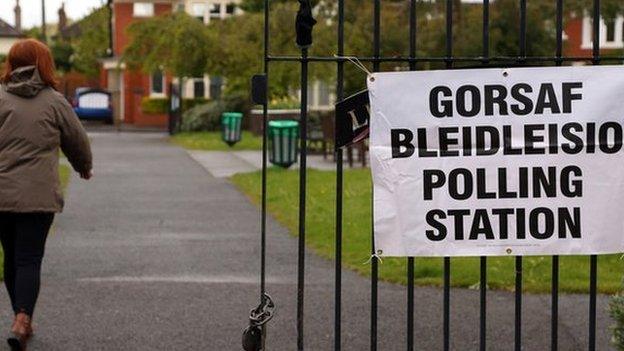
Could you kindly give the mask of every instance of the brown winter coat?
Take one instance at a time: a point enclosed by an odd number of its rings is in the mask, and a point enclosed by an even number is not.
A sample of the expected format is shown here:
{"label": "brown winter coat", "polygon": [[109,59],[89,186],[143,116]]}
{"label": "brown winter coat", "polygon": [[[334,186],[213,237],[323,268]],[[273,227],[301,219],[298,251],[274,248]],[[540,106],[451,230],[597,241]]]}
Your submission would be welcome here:
{"label": "brown winter coat", "polygon": [[87,135],[71,106],[62,95],[43,83],[36,68],[32,66],[17,69],[12,73],[10,81],[0,87],[0,212],[62,212],[64,202],[60,186],[58,170],[60,148],[67,157],[73,168],[80,173],[89,172],[92,167],[92,155]]}

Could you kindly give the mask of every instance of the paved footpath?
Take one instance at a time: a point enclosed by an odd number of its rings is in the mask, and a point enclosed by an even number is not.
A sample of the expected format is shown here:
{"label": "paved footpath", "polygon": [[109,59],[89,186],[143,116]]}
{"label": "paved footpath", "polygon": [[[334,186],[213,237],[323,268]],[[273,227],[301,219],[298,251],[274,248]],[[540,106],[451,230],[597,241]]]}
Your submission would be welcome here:
{"label": "paved footpath", "polygon": [[[31,350],[216,350],[240,350],[240,332],[246,324],[249,309],[257,303],[259,211],[225,180],[212,177],[183,150],[170,145],[164,134],[141,134],[93,133],[92,137],[96,159],[95,180],[87,183],[74,177],[68,191],[66,212],[57,218],[56,229],[48,241],[41,298],[35,317],[37,333]],[[296,260],[296,239],[270,220],[268,244],[268,289],[278,304],[277,316],[270,324],[268,350],[295,350]],[[308,253],[307,260],[305,350],[331,350],[333,343],[333,263]],[[344,275],[343,350],[368,350],[369,310],[369,280],[345,270]],[[380,283],[379,350],[403,350],[405,337],[405,287]],[[453,350],[476,350],[478,338],[478,291],[452,290],[451,346]],[[417,288],[416,293],[416,337],[418,350],[440,350],[442,345],[441,290],[434,288]],[[573,295],[561,298],[560,350],[586,350],[588,297]],[[488,310],[488,350],[511,350],[513,337],[513,294],[504,292],[490,292]],[[525,297],[523,318],[525,350],[545,350],[549,339],[549,296],[531,295]],[[598,307],[598,350],[608,349],[607,298],[600,297]],[[9,329],[9,309],[6,294],[0,295],[1,329]]]}

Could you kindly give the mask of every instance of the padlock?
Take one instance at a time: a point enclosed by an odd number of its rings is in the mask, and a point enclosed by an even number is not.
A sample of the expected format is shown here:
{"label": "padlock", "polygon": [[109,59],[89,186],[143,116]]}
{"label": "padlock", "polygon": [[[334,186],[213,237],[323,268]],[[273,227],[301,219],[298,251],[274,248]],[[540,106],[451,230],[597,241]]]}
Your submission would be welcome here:
{"label": "padlock", "polygon": [[262,331],[260,326],[254,326],[250,325],[244,330],[242,338],[242,346],[245,351],[262,351]]}

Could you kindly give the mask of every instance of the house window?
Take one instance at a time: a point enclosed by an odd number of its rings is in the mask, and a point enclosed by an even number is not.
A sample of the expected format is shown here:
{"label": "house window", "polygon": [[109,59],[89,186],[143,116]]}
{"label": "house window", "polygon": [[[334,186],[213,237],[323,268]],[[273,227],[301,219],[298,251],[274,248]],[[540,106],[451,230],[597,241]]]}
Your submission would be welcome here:
{"label": "house window", "polygon": [[180,12],[185,12],[185,4],[183,3],[181,3],[177,5],[177,10],[175,11]]}
{"label": "house window", "polygon": [[[624,17],[620,16],[617,17],[601,19],[599,28],[600,44],[602,49],[613,49],[624,48]],[[586,15],[583,20],[582,33],[582,41],[581,48],[587,50],[591,50],[593,46],[594,33],[593,26],[593,22],[590,16]]]}
{"label": "house window", "polygon": [[221,4],[212,4],[212,6],[210,12],[210,17],[213,18],[221,18]]}
{"label": "house window", "polygon": [[152,3],[138,2],[133,4],[133,13],[134,17],[150,17],[154,16],[154,4]]}
{"label": "house window", "polygon": [[328,106],[331,104],[330,101],[330,89],[328,85],[322,82],[319,82],[318,101],[318,105],[321,106]]}
{"label": "house window", "polygon": [[155,96],[159,96],[164,95],[165,91],[164,92],[165,82],[165,77],[162,71],[157,71],[152,74],[150,78],[150,95]]}
{"label": "house window", "polygon": [[606,30],[606,42],[608,42],[612,43],[616,41],[616,22],[615,18],[610,18],[612,19],[607,19],[605,20]]}
{"label": "house window", "polygon": [[206,10],[206,4],[204,3],[193,3],[192,6],[192,15],[197,18],[203,22],[204,22]]}
{"label": "house window", "polygon": [[226,5],[226,13],[229,15],[233,15],[236,9],[236,5],[232,3]]}
{"label": "house window", "polygon": [[203,78],[199,78],[194,80],[193,91],[194,89],[194,98],[204,98],[205,96],[205,83]]}
{"label": "house window", "polygon": [[210,77],[210,98],[214,100],[217,100],[221,98],[223,80],[221,77],[215,76],[217,77]]}

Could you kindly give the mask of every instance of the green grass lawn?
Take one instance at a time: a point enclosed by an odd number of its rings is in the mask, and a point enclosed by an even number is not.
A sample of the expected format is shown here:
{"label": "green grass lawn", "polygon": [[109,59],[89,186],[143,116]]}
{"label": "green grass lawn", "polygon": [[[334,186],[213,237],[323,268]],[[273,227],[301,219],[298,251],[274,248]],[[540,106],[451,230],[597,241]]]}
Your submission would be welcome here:
{"label": "green grass lawn", "polygon": [[[343,259],[344,265],[364,275],[369,275],[370,266],[365,264],[369,257],[371,225],[370,221],[371,179],[369,170],[346,170],[344,176],[344,210]],[[310,170],[308,174],[308,186],[306,236],[307,245],[321,256],[330,259],[334,258],[335,208],[335,172],[326,172]],[[298,172],[273,168],[268,171],[268,211],[293,233],[297,233],[298,223]],[[560,291],[571,293],[583,293],[589,290],[589,257],[566,256],[560,258]],[[525,257],[523,269],[523,289],[528,292],[550,292],[551,276],[551,257]],[[598,277],[598,288],[600,292],[612,294],[620,289],[624,270],[624,264],[619,255],[599,256]],[[488,286],[495,289],[514,290],[514,257],[509,257],[488,258]],[[454,258],[451,262],[451,284],[457,287],[477,287],[479,282],[479,258]],[[440,286],[442,282],[443,262],[442,258],[416,258],[415,272],[416,284]],[[406,284],[406,259],[389,258],[383,260],[379,267],[380,278],[387,281]],[[260,203],[261,189],[261,173],[254,173],[235,175],[231,180],[256,204]]]}
{"label": "green grass lawn", "polygon": [[[71,172],[71,168],[65,165],[60,165],[59,168],[59,172],[62,188],[65,189],[68,185]],[[3,280],[4,277],[3,266],[4,265],[0,264],[0,280]],[[4,261],[4,255],[2,250],[0,247],[0,263]]]}
{"label": "green grass lawn", "polygon": [[231,147],[221,140],[221,132],[194,132],[180,133],[172,137],[172,141],[176,144],[185,148],[195,150],[228,151],[251,150],[262,150],[262,138],[247,131],[243,131],[241,141]]}

